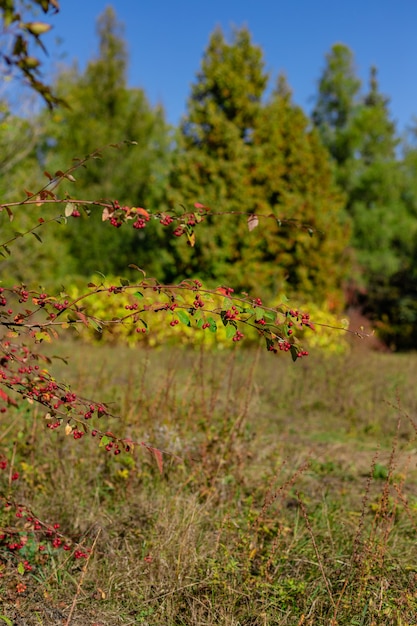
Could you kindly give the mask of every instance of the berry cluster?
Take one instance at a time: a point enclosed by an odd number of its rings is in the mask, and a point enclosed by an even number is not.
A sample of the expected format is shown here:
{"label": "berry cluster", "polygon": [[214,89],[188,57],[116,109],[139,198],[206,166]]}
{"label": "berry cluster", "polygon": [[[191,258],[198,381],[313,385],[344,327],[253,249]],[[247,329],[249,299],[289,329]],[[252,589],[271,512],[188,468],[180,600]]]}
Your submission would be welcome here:
{"label": "berry cluster", "polygon": [[164,226],[168,226],[174,221],[172,217],[168,215],[163,215],[160,220],[160,223]]}
{"label": "berry cluster", "polygon": [[196,294],[195,299],[193,303],[194,308],[198,309],[199,308],[203,308],[205,304],[200,295],[198,294]]}
{"label": "berry cluster", "polygon": [[146,222],[149,221],[150,218],[145,216],[146,217],[138,217],[133,224],[133,228],[138,229],[142,229],[146,227]]}
{"label": "berry cluster", "polygon": [[244,338],[244,334],[238,330],[237,330],[235,334],[232,339],[235,342],[237,342]]}
{"label": "berry cluster", "polygon": [[231,309],[226,310],[224,317],[225,320],[236,320],[238,317],[239,313],[237,307],[234,305],[232,305]]}
{"label": "berry cluster", "polygon": [[288,313],[288,315],[294,318],[300,323],[300,327],[304,326],[312,329],[314,328],[310,320],[310,315],[306,313],[302,313],[297,310],[295,310],[291,309]]}
{"label": "berry cluster", "polygon": [[186,232],[183,226],[179,226],[174,229],[173,234],[176,237],[180,237]]}
{"label": "berry cluster", "polygon": [[[31,555],[33,561],[31,564],[27,558],[22,562],[26,571],[32,571],[39,561],[33,554],[49,552],[51,548],[69,551],[73,549],[71,540],[66,539],[60,531],[60,524],[47,525],[31,514],[31,513],[24,505],[16,505],[9,501],[2,499],[0,502],[0,510],[3,510],[4,514],[14,515],[15,518],[23,521],[24,525],[21,530],[10,526],[10,529],[0,532],[0,547],[10,554],[22,554],[22,556]],[[89,550],[84,551],[76,548],[73,553],[74,559],[87,558],[89,554]]]}

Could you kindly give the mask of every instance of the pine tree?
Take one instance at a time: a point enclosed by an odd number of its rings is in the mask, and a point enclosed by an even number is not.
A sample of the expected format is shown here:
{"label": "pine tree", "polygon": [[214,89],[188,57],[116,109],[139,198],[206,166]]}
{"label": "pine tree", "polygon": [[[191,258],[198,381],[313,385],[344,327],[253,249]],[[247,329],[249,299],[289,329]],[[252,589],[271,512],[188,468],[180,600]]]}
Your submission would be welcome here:
{"label": "pine tree", "polygon": [[414,271],[411,259],[415,253],[415,243],[417,231],[410,170],[396,156],[399,142],[389,108],[389,99],[380,92],[376,67],[371,67],[368,90],[363,96],[360,92],[360,83],[354,72],[352,53],[344,46],[337,45],[327,57],[327,65],[319,82],[319,93],[312,117],[332,157],[338,182],[346,194],[346,209],[352,220],[352,243],[358,268],[351,280],[363,290],[360,300],[365,312],[380,322],[381,334],[393,346],[415,346],[415,335],[410,329],[410,320],[417,318],[416,310],[411,297]]}
{"label": "pine tree", "polygon": [[256,152],[256,170],[255,179],[259,206],[266,211],[271,211],[276,219],[276,228],[264,230],[263,236],[270,255],[272,250],[275,261],[274,266],[280,267],[291,292],[302,298],[322,304],[325,301],[335,309],[340,310],[343,306],[342,288],[349,262],[346,252],[350,229],[349,221],[343,211],[343,197],[337,189],[327,152],[321,142],[317,132],[309,127],[309,120],[300,107],[293,104],[290,90],[284,78],[279,76],[277,87],[262,111],[254,137]]}
{"label": "pine tree", "polygon": [[312,121],[317,128],[324,144],[327,148],[337,166],[337,178],[345,190],[349,189],[352,175],[351,171],[352,159],[354,159],[358,138],[352,127],[359,101],[361,83],[356,74],[353,53],[346,45],[339,43],[333,46],[330,52],[326,56],[326,65],[318,84],[318,93],[315,106],[312,113]]}
{"label": "pine tree", "polygon": [[[70,166],[74,157],[81,158],[104,145],[121,143],[126,140],[138,143],[119,150],[106,151],[102,159],[90,161],[77,177],[77,195],[89,199],[118,200],[121,205],[142,206],[150,210],[159,209],[169,164],[170,136],[161,107],[152,108],[148,102],[143,89],[127,87],[127,52],[122,27],[118,22],[113,9],[108,7],[98,20],[99,56],[90,61],[82,74],[75,68],[64,72],[58,77],[57,92],[69,103],[70,109],[61,109],[54,114],[45,146],[45,167],[52,172]],[[101,216],[93,211],[90,219],[71,220],[69,242],[72,255],[76,258],[79,272],[88,274],[97,270],[104,272],[124,272],[130,262],[147,266],[151,272],[160,270],[161,256],[154,253],[158,245],[158,234],[152,223],[148,224],[146,233],[129,228],[117,232],[107,223],[101,225]]]}
{"label": "pine tree", "polygon": [[[308,129],[308,120],[301,110],[292,104],[289,87],[283,77],[279,78],[277,91],[267,104],[261,103],[267,84],[261,50],[252,44],[247,30],[235,31],[231,44],[226,42],[221,31],[216,31],[211,39],[189,101],[188,113],[183,123],[180,148],[171,177],[171,206],[201,202],[224,214],[220,220],[213,219],[198,235],[195,250],[177,246],[178,264],[185,276],[199,271],[204,277],[262,295],[270,295],[290,291],[321,302],[327,297],[336,306],[340,305],[340,284],[345,264],[342,260],[346,240],[345,227],[340,224],[340,198],[335,186],[327,153],[323,148],[316,132]],[[258,227],[249,233],[247,221],[250,214],[261,214]],[[245,219],[227,218],[230,212],[241,212]],[[323,227],[328,229],[328,234],[323,236],[319,231]],[[316,232],[312,239],[308,233],[311,226]]]}
{"label": "pine tree", "polygon": [[178,150],[170,180],[169,200],[171,207],[177,208],[184,203],[188,208],[195,202],[200,202],[223,214],[220,218],[208,218],[207,223],[198,231],[196,248],[185,250],[181,241],[173,248],[176,259],[175,268],[183,277],[198,273],[221,283],[234,283],[248,290],[251,286],[246,280],[243,251],[248,245],[248,232],[246,220],[226,215],[233,211],[246,215],[253,210],[249,190],[249,166],[253,134],[267,80],[261,50],[251,42],[250,33],[245,29],[234,31],[232,42],[227,43],[222,32],[218,29],[212,35],[188,103],[188,112],[182,124]]}

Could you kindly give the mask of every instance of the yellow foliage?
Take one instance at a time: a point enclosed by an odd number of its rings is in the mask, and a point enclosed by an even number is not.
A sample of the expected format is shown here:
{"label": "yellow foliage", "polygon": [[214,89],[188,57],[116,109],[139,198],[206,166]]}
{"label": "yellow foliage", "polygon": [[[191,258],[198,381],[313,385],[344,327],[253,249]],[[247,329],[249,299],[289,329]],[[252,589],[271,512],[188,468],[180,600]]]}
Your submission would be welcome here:
{"label": "yellow foliage", "polygon": [[[122,285],[120,279],[112,277],[106,279],[106,284],[101,291],[92,285],[101,285],[101,279],[93,277],[90,283],[91,295],[79,301],[81,316],[87,315],[91,322],[76,325],[81,338],[88,341],[104,341],[110,343],[127,343],[133,346],[139,342],[154,347],[165,345],[203,346],[221,349],[235,346],[219,315],[220,311],[225,309],[225,295],[207,290],[203,287],[197,290],[205,305],[197,310],[193,305],[197,291],[192,289],[192,284],[173,287],[174,300],[166,293],[150,284],[140,285]],[[344,336],[337,329],[346,328],[347,320],[341,320],[325,306],[321,307],[308,303],[301,311],[309,313],[314,329],[295,326],[295,335],[302,340],[303,348],[316,348],[333,353],[345,352],[348,346]],[[244,335],[245,345],[259,341],[259,332],[252,319],[250,324],[237,325]],[[68,296],[74,301],[87,291],[74,285],[68,289]],[[286,297],[278,297],[267,306],[282,310]],[[211,327],[202,329],[201,325],[211,320]],[[118,286],[111,291],[107,290],[110,285]],[[284,310],[292,308],[284,304]]]}

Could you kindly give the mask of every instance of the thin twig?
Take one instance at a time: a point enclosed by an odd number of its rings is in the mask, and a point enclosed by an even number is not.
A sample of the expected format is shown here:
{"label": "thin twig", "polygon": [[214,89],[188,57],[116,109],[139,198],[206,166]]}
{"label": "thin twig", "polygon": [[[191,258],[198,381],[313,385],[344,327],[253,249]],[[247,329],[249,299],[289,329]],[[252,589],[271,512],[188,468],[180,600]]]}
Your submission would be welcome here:
{"label": "thin twig", "polygon": [[81,592],[81,588],[85,578],[87,572],[90,559],[92,555],[99,536],[101,532],[101,529],[99,529],[92,545],[91,549],[89,553],[86,561],[82,569],[81,575],[79,580],[74,598],[70,609],[69,614],[64,626],[70,626],[73,614],[75,610],[78,599]]}

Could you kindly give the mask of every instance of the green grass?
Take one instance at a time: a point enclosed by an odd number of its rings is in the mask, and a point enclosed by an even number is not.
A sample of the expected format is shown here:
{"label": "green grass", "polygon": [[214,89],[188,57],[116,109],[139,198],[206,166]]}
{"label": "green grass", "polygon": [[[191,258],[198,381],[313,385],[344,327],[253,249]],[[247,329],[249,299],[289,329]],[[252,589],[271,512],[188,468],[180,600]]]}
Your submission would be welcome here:
{"label": "green grass", "polygon": [[[162,476],[150,454],[138,446],[132,455],[107,455],[92,437],[75,441],[62,430],[47,431],[42,410],[29,404],[3,416],[0,444],[21,477],[8,485],[7,472],[0,475],[1,491],[14,501],[27,506],[46,524],[58,523],[66,539],[94,549],[88,560],[73,561],[63,550],[56,550],[45,560],[26,549],[35,566],[32,572],[17,571],[23,555],[0,553],[4,565],[0,582],[0,614],[17,625],[126,625],[264,626],[413,624],[417,610],[417,506],[416,467],[417,397],[414,386],[417,356],[354,352],[348,357],[326,358],[317,354],[296,362],[257,351],[234,350],[215,353],[171,349],[158,351],[87,346],[63,343],[60,356],[70,356],[69,367],[57,360],[53,370],[86,396],[109,402],[120,418],[110,420],[104,428],[137,441],[146,441],[166,452]],[[0,508],[0,522],[5,529],[22,529],[25,521]],[[18,595],[15,584],[23,580],[27,589]]]}

